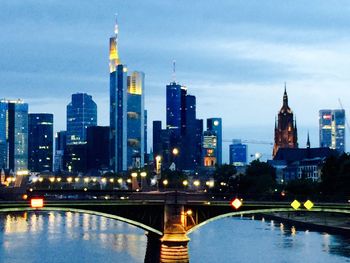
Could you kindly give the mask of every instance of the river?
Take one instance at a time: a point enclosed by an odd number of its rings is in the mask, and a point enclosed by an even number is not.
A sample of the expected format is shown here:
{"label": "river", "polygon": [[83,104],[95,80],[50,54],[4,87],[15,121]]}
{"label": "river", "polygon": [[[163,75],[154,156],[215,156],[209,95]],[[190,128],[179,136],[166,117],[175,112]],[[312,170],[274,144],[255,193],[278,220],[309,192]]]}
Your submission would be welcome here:
{"label": "river", "polygon": [[[143,262],[146,249],[147,239],[143,230],[137,228],[121,222],[93,215],[67,212],[23,212],[7,214],[0,212],[0,262],[13,263],[39,263],[43,262],[60,263],[67,262],[90,263],[126,262],[130,263]],[[266,220],[253,220],[249,218],[226,218],[208,224],[189,235],[191,239],[189,246],[191,262],[229,262],[260,263],[274,262],[283,263],[300,262],[331,263],[350,262],[350,239],[344,237],[296,229]]]}

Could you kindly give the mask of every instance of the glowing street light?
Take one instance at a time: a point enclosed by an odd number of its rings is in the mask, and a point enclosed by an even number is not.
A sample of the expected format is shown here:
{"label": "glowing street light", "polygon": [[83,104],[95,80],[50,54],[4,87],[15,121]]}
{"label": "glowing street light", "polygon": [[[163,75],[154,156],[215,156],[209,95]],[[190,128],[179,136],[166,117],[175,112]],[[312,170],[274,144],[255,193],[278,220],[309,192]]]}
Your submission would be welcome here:
{"label": "glowing street light", "polygon": [[163,179],[163,185],[166,186],[167,186],[169,182],[168,181],[166,178],[164,181]]}
{"label": "glowing street light", "polygon": [[185,187],[188,186],[189,183],[186,179],[185,181],[184,179],[183,184]]}
{"label": "glowing street light", "polygon": [[135,172],[131,173],[131,177],[134,178],[138,177],[137,176],[137,174],[138,173]]}
{"label": "glowing street light", "polygon": [[120,178],[116,181],[120,184],[124,183],[123,182],[123,179],[121,178]]}
{"label": "glowing street light", "polygon": [[195,187],[199,187],[200,185],[200,181],[199,180],[195,180],[193,183],[193,184]]}
{"label": "glowing street light", "polygon": [[50,177],[49,180],[52,184],[55,180],[55,177]]}
{"label": "glowing street light", "polygon": [[102,183],[106,183],[107,179],[106,178],[102,178],[101,181]]}
{"label": "glowing street light", "polygon": [[68,183],[70,183],[74,180],[73,179],[72,177],[68,177],[67,180]]}
{"label": "glowing street light", "polygon": [[146,172],[141,172],[140,174],[142,178],[143,176],[143,178],[147,176],[147,173]]}
{"label": "glowing street light", "polygon": [[172,151],[173,155],[175,156],[179,154],[179,152],[178,148],[174,148]]}

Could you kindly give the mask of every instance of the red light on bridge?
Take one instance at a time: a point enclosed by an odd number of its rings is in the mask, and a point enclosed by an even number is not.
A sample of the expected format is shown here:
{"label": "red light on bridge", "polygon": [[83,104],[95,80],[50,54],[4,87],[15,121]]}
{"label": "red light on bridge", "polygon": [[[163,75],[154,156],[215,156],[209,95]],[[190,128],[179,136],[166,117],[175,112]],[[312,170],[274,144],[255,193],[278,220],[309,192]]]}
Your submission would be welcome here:
{"label": "red light on bridge", "polygon": [[31,208],[43,208],[44,206],[44,202],[43,198],[33,198],[30,200],[30,204]]}
{"label": "red light on bridge", "polygon": [[240,199],[236,198],[234,199],[230,202],[230,205],[237,210],[238,209],[242,206],[242,201]]}

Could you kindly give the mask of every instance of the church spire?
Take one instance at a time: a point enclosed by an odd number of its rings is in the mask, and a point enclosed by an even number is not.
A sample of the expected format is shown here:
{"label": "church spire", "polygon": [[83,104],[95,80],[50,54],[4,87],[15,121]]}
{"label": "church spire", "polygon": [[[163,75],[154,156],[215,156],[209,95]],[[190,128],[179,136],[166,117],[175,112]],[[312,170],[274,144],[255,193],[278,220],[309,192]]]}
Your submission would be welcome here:
{"label": "church spire", "polygon": [[283,107],[288,107],[288,97],[286,89],[286,81],[284,84],[284,90],[283,103]]}
{"label": "church spire", "polygon": [[122,63],[120,63],[118,48],[118,39],[119,29],[117,17],[117,13],[116,15],[115,20],[114,32],[114,36],[110,38],[109,61],[110,59],[110,72],[114,72],[116,70],[116,66]]}
{"label": "church spire", "polygon": [[309,131],[308,130],[307,137],[307,142],[306,147],[309,148],[311,147],[309,135]]}

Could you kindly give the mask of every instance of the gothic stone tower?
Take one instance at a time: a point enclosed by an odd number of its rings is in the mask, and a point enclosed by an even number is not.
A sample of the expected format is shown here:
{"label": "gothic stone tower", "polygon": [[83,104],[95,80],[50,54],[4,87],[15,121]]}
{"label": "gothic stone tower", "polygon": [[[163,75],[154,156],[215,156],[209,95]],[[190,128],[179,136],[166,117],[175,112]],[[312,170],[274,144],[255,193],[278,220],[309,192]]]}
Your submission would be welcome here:
{"label": "gothic stone tower", "polygon": [[297,137],[297,127],[296,122],[293,117],[293,111],[289,108],[288,103],[288,96],[286,91],[286,87],[285,87],[283,99],[283,105],[278,114],[278,118],[275,124],[275,135],[274,140],[273,157],[275,156],[279,148],[298,148]]}

